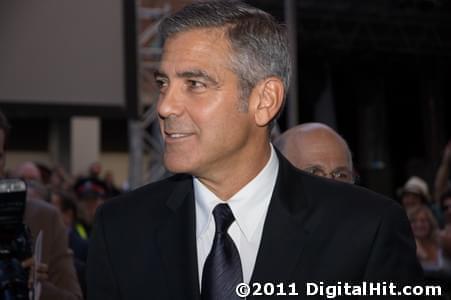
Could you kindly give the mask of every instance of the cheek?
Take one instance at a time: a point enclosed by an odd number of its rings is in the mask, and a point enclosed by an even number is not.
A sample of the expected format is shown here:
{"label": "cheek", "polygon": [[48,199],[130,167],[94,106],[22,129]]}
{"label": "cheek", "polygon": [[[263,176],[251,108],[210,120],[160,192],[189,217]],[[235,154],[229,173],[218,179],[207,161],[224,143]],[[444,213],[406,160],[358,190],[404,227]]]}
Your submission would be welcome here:
{"label": "cheek", "polygon": [[205,135],[201,135],[201,137],[207,137],[211,144],[220,149],[224,148],[235,147],[239,144],[244,143],[247,139],[249,134],[248,131],[249,124],[244,118],[240,117],[230,116],[231,117],[219,118],[210,123],[208,127],[204,127],[209,131]]}
{"label": "cheek", "polygon": [[403,197],[402,203],[403,202],[405,204],[409,205],[413,205],[420,204],[422,200],[417,197],[408,195],[408,196]]}
{"label": "cheek", "polygon": [[430,223],[424,223],[420,225],[420,228],[421,232],[426,233],[428,233],[429,232],[431,228],[429,224]]}
{"label": "cheek", "polygon": [[427,223],[426,225],[423,221],[421,224],[420,222],[417,226],[419,230],[425,230],[427,227]]}
{"label": "cheek", "polygon": [[417,236],[424,235],[425,231],[423,227],[420,225],[414,225],[412,228],[412,230],[415,236]]}
{"label": "cheek", "polygon": [[221,99],[222,103],[215,103],[216,105],[208,106],[210,107],[205,106],[193,107],[196,109],[190,117],[201,132],[201,138],[205,138],[207,137],[216,141],[227,142],[227,139],[236,135],[236,132],[241,131],[243,126],[243,116],[246,114],[238,112],[236,105],[225,101],[231,101],[228,99]]}
{"label": "cheek", "polygon": [[411,204],[408,198],[404,197],[401,199],[401,201],[403,206],[409,206],[407,205]]}

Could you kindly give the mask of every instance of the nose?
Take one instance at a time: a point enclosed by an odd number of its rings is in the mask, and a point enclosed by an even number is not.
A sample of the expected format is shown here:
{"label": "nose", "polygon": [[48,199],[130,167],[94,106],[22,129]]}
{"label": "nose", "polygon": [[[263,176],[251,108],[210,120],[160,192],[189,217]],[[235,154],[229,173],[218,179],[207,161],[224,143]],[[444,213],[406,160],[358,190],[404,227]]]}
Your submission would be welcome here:
{"label": "nose", "polygon": [[157,108],[158,114],[161,119],[166,119],[170,116],[180,116],[183,112],[183,107],[182,98],[180,94],[177,90],[176,86],[169,85],[164,92],[161,92],[159,96]]}

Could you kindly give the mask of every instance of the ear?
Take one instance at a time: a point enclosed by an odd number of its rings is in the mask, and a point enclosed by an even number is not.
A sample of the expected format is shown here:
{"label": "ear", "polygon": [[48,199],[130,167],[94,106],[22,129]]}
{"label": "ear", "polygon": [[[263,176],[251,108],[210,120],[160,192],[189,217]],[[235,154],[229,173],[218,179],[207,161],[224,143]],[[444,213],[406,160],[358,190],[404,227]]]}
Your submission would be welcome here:
{"label": "ear", "polygon": [[282,106],[283,102],[284,92],[284,87],[282,81],[277,77],[268,77],[257,84],[254,90],[254,111],[255,121],[258,126],[262,127],[267,125],[273,120],[280,110]]}

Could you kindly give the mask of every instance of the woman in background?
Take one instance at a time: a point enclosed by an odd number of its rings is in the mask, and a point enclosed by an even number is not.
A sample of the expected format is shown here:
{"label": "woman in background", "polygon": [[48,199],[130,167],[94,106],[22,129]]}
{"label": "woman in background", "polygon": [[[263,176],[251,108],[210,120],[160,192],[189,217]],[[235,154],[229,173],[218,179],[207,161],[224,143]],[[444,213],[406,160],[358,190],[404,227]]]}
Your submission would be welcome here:
{"label": "woman in background", "polygon": [[446,294],[450,293],[449,288],[451,285],[451,260],[445,256],[439,236],[439,227],[430,209],[427,206],[421,205],[413,208],[407,211],[417,246],[417,255],[422,267],[424,271],[426,282],[436,284],[440,284]]}

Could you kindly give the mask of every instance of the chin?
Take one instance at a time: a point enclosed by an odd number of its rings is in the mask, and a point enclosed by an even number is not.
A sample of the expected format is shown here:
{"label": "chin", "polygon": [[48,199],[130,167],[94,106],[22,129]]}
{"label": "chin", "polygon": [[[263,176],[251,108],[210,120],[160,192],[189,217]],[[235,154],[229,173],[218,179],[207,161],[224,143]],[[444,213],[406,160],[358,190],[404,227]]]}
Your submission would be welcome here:
{"label": "chin", "polygon": [[187,160],[182,157],[172,158],[165,156],[164,159],[164,164],[167,170],[173,173],[189,173],[192,169],[188,163],[187,165]]}

